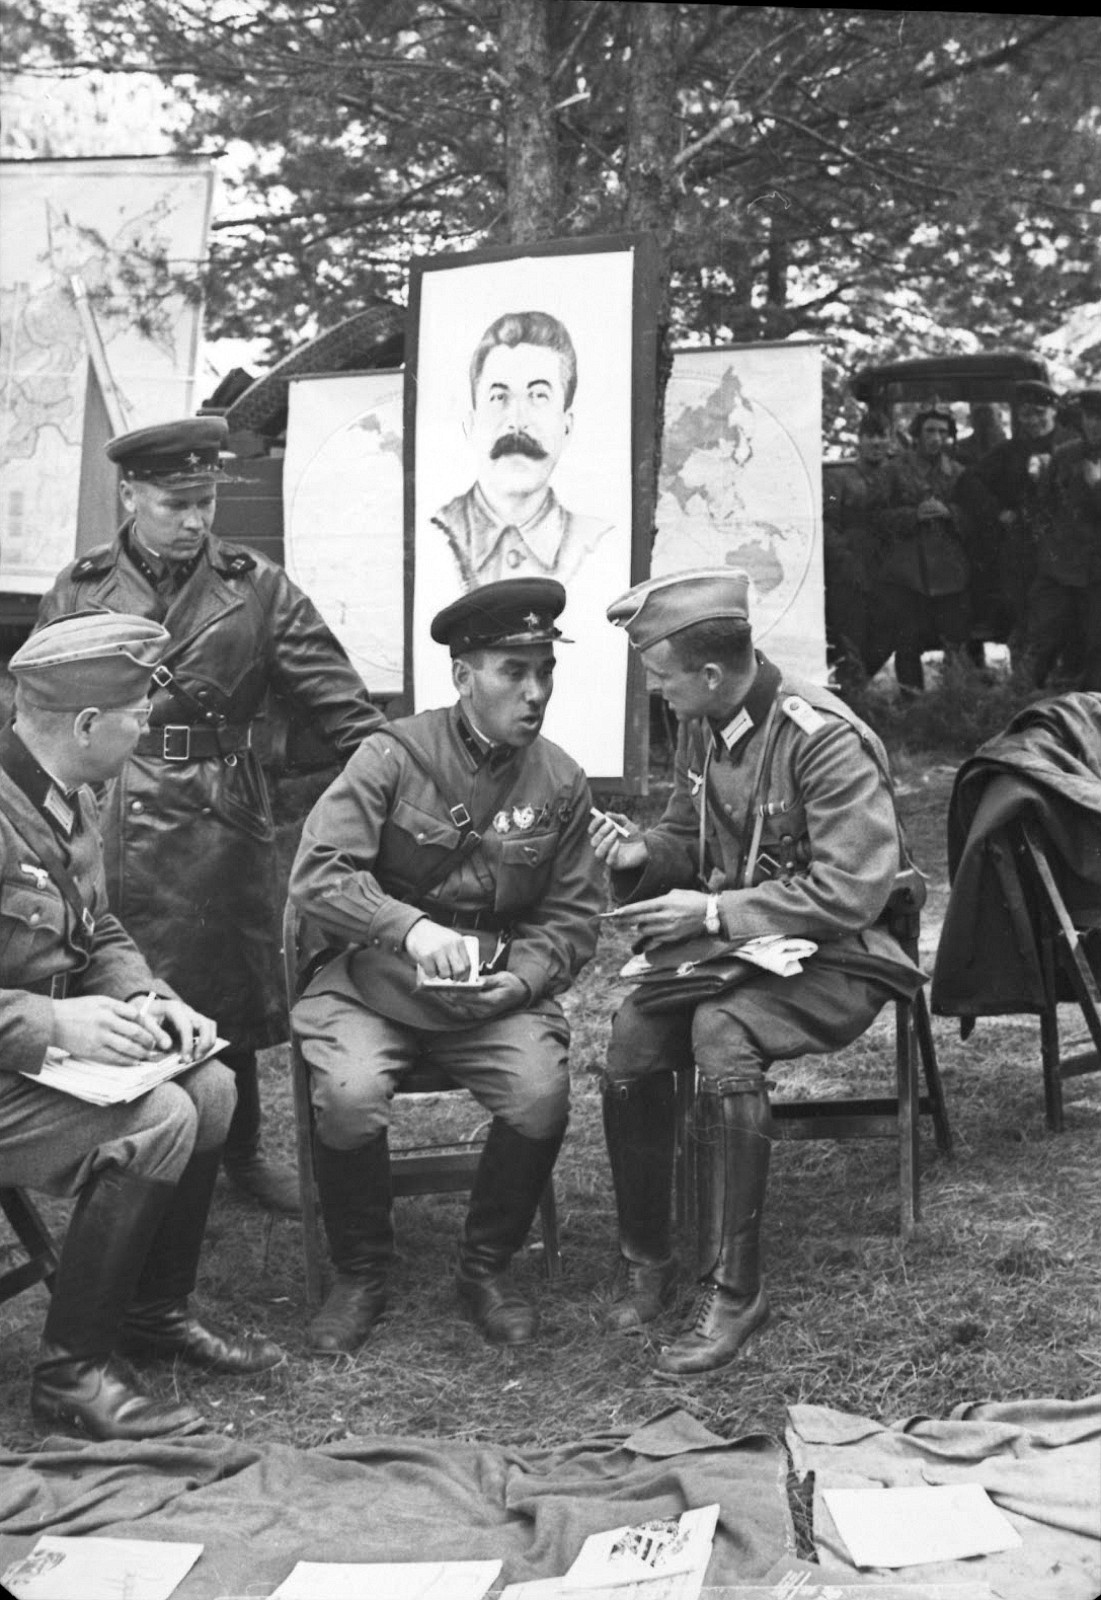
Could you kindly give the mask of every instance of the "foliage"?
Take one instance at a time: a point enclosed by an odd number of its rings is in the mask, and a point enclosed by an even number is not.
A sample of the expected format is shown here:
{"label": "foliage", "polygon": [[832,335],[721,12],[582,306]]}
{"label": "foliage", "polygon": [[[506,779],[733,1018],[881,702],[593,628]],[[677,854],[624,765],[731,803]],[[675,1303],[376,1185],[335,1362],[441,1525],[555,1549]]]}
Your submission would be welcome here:
{"label": "foliage", "polygon": [[[544,14],[556,152],[558,234],[616,231],[630,214],[629,134],[639,82],[640,16],[663,11],[673,59],[675,146],[661,191],[670,197],[674,335],[690,340],[740,340],[808,331],[877,355],[1032,342],[1078,303],[1101,296],[1095,180],[1099,125],[1095,91],[1101,36],[1090,16],[688,5],[644,7],[589,0],[527,0]],[[410,254],[472,246],[510,236],[505,127],[526,63],[502,48],[502,0],[78,0],[31,0],[19,9],[27,60],[56,75],[96,67],[123,74],[152,69],[188,101],[182,148],[227,151],[233,213],[219,221],[208,283],[211,332],[269,336],[273,355],[379,297],[401,298]]]}

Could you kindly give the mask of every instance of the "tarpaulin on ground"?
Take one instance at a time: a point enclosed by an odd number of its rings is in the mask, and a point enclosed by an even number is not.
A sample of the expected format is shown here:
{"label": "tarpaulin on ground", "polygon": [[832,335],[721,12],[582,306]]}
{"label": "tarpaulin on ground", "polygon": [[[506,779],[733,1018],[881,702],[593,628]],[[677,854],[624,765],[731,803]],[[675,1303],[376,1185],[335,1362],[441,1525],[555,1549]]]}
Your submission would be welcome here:
{"label": "tarpaulin on ground", "polygon": [[1101,1395],[1073,1402],[1045,1399],[960,1404],[944,1419],[913,1417],[886,1426],[864,1417],[811,1404],[790,1407],[787,1439],[797,1473],[815,1472],[814,1517],[815,1542],[821,1562],[852,1567],[850,1560],[821,1496],[823,1488],[862,1488],[979,1483],[1023,1538],[1020,1548],[962,1561],[907,1568],[914,1579],[983,1579],[1000,1600],[1096,1600],[1101,1590]]}
{"label": "tarpaulin on ground", "polygon": [[787,1466],[782,1446],[762,1436],[724,1442],[682,1411],[673,1411],[628,1435],[605,1435],[546,1450],[448,1440],[357,1437],[313,1450],[239,1442],[216,1436],[157,1442],[87,1444],[50,1437],[35,1455],[0,1452],[0,1569],[29,1550],[40,1533],[201,1542],[204,1554],[176,1591],[174,1600],[212,1600],[216,1595],[268,1595],[299,1560],[346,1562],[504,1559],[501,1584],[564,1573],[588,1534],[717,1502],[721,1509],[707,1584],[730,1584],[758,1578],[796,1547],[785,1491]]}

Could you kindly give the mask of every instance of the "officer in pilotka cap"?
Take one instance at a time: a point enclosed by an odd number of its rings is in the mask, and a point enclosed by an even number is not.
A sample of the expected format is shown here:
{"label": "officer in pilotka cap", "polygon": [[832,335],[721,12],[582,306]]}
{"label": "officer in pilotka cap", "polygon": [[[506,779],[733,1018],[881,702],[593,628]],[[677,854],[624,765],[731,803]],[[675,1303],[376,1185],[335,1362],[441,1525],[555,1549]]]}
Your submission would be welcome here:
{"label": "officer in pilotka cap", "polygon": [[[310,1331],[310,1348],[325,1354],[354,1353],[385,1308],[394,1250],[388,1131],[394,1087],[418,1060],[435,1065],[472,1092],[493,1116],[472,1186],[454,1282],[461,1308],[491,1343],[520,1344],[536,1336],[538,1315],[509,1274],[510,1260],[523,1243],[557,1157],[567,1124],[569,1025],[557,999],[594,952],[601,892],[589,837],[590,789],[577,763],[540,733],[553,684],[565,591],[555,579],[527,578],[484,584],[439,612],[431,624],[432,639],[450,650],[456,703],[397,721],[367,738],[306,820],[289,890],[295,903],[341,952],[318,971],[294,1008],[293,1021],[310,1073],[318,1191],[337,1277]],[[466,936],[477,942],[483,986],[437,987],[471,975]]]}
{"label": "officer in pilotka cap", "polygon": [[677,1274],[670,1233],[676,1071],[698,1071],[696,1157],[699,1177],[700,1277],[698,1300],[684,1332],[659,1354],[659,1370],[689,1375],[726,1365],[769,1314],[760,1272],[760,1238],[771,1138],[766,1074],[772,1061],[839,1049],[862,1033],[892,994],[913,994],[922,976],[880,922],[901,864],[900,837],[883,748],[871,730],[829,692],[787,674],[752,647],[746,574],[723,568],[687,572],[638,584],[608,607],[608,618],[627,632],[651,680],[680,719],[673,794],[657,826],[643,832],[625,816],[592,822],[596,855],[607,863],[622,914],[655,952],[691,939],[693,958],[760,934],[790,935],[819,946],[795,977],[742,967],[739,984],[688,1002],[666,997],[670,1009],[646,1010],[644,985],[627,998],[614,1019],[603,1092],[605,1127],[618,1211],[622,1283],[607,1320],[615,1331],[636,1332],[672,1302]]}
{"label": "officer in pilotka cap", "polygon": [[103,1439],[142,1439],[196,1431],[203,1421],[189,1405],[151,1399],[110,1363],[114,1352],[179,1359],[222,1372],[252,1373],[280,1362],[281,1350],[264,1339],[232,1336],[200,1317],[189,1304],[213,1186],[234,1102],[233,1075],[216,1059],[200,1063],[128,1104],[94,1105],[37,1082],[50,1048],[122,1067],[174,1046],[187,1058],[207,1055],[217,1038],[213,1021],[189,1007],[148,965],[107,905],[93,785],[116,776],[148,724],[150,675],[170,641],[166,629],[145,617],[102,612],[61,618],[36,633],[10,660],[16,683],[15,719],[0,735],[0,1182],[76,1198],[51,1296],[31,1390],[32,1413],[43,1427]]}
{"label": "officer in pilotka cap", "polygon": [[133,612],[164,624],[172,638],[155,685],[150,723],[109,800],[104,823],[110,902],[156,971],[213,1016],[230,1045],[224,1058],[237,1078],[238,1101],[224,1154],[231,1183],[268,1209],[294,1213],[299,1207],[297,1176],[268,1157],[262,1146],[256,1051],[286,1039],[287,1025],[279,948],[283,898],[267,784],[254,744],[255,724],[274,690],[330,748],[336,765],[383,719],[345,653],[313,605],[281,569],[250,548],[217,539],[211,531],[228,428],[222,417],[202,415],[142,428],[109,441],[107,454],[120,470],[120,497],[127,518],[114,542],[89,551],[61,573],[40,607],[40,621],[81,608]]}

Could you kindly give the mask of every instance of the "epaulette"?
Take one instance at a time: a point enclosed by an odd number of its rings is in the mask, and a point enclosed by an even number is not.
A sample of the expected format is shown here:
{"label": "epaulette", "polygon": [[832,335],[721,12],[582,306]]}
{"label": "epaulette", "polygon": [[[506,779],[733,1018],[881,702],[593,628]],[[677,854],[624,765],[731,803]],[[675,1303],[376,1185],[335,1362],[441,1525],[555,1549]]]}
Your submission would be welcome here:
{"label": "epaulette", "polygon": [[781,711],[807,735],[814,735],[827,726],[825,717],[802,696],[795,694],[789,694],[781,701]]}
{"label": "epaulette", "polygon": [[107,544],[96,548],[86,554],[75,563],[70,572],[70,579],[77,582],[87,581],[104,575],[110,570],[115,548],[113,544]]}
{"label": "epaulette", "polygon": [[257,568],[257,561],[253,555],[244,550],[229,548],[215,565],[221,575],[228,577],[238,577]]}

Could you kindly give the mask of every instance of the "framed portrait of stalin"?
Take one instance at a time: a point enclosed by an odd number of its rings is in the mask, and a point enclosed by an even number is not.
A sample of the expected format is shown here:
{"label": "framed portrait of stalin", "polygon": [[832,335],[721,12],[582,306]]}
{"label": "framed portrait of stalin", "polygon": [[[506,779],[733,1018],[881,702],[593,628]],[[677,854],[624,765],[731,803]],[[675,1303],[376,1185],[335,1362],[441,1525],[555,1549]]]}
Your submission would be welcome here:
{"label": "framed portrait of stalin", "polygon": [[448,663],[429,642],[428,621],[444,604],[483,584],[511,577],[552,576],[566,588],[567,606],[559,625],[573,644],[561,651],[545,732],[580,761],[592,779],[627,789],[639,788],[645,764],[645,687],[622,638],[605,620],[606,605],[650,569],[656,358],[656,259],[649,235],[622,235],[420,258],[412,262],[405,376],[405,700],[414,710],[447,703],[451,693]]}

